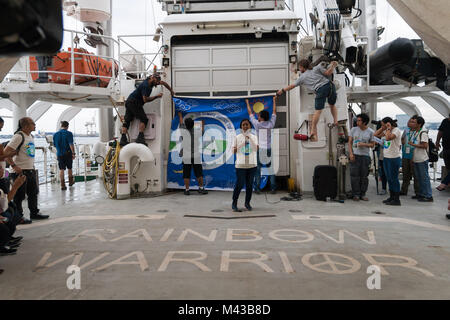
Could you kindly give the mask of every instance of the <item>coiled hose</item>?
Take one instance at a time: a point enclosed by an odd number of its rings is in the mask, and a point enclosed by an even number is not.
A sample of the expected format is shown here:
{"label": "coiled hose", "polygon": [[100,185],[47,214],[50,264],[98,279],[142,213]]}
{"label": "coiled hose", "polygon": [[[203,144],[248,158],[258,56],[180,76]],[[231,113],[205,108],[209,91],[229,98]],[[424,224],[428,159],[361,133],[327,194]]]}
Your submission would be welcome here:
{"label": "coiled hose", "polygon": [[118,174],[119,160],[118,162],[120,151],[120,145],[118,141],[114,141],[112,147],[111,145],[105,157],[105,161],[104,161],[102,166],[103,170],[103,180],[104,186],[110,198],[112,199],[116,198],[117,190],[117,182]]}

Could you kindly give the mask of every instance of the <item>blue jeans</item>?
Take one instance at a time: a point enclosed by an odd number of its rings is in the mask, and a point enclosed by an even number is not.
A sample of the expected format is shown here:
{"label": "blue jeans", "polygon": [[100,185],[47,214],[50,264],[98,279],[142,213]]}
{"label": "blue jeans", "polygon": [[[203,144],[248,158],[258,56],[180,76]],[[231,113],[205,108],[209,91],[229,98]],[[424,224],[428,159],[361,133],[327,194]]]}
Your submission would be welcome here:
{"label": "blue jeans", "polygon": [[253,189],[253,185],[254,177],[256,171],[256,167],[252,168],[244,169],[240,168],[236,168],[236,183],[233,192],[233,203],[237,203],[237,201],[239,197],[240,192],[245,184],[246,188],[245,204],[250,204]]}
{"label": "blue jeans", "polygon": [[[261,178],[261,167],[264,165],[269,167],[271,163],[271,149],[264,149],[260,148],[257,153],[257,167],[255,175],[255,190],[260,190]],[[270,186],[272,191],[277,189],[276,188],[276,180],[275,175],[269,175],[268,177],[270,181]],[[269,159],[265,160],[264,163],[261,163],[260,156],[260,154],[263,155],[264,160],[267,156]],[[270,159],[270,161],[266,161],[269,160]]]}
{"label": "blue jeans", "polygon": [[414,164],[414,169],[417,180],[418,178],[420,191],[419,195],[426,198],[431,198],[432,196],[432,192],[429,174],[428,171],[428,161],[417,163],[416,161]]}
{"label": "blue jeans", "polygon": [[401,159],[400,157],[396,158],[386,158],[386,156],[383,160],[384,170],[389,187],[390,192],[400,192],[400,185],[398,177],[399,175],[399,169],[401,166]]}
{"label": "blue jeans", "polygon": [[385,174],[383,160],[379,160],[378,163],[379,172],[378,173],[382,183],[382,189],[385,190],[386,190],[387,183],[387,179]]}

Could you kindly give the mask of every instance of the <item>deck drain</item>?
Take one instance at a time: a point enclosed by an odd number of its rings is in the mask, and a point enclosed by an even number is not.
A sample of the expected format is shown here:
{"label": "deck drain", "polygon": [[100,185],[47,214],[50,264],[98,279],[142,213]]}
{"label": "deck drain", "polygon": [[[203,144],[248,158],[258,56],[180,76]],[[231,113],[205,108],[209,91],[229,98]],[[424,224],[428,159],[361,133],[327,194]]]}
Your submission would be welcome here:
{"label": "deck drain", "polygon": [[215,213],[220,212],[224,212],[224,210],[220,209],[214,209],[210,211],[213,212],[217,212]]}
{"label": "deck drain", "polygon": [[380,215],[384,215],[387,213],[380,211],[373,211],[372,213]]}
{"label": "deck drain", "polygon": [[157,212],[162,213],[168,212],[170,210],[162,209],[161,210],[157,210]]}
{"label": "deck drain", "polygon": [[294,213],[298,213],[302,212],[302,210],[296,209],[292,209],[288,210],[289,212]]}

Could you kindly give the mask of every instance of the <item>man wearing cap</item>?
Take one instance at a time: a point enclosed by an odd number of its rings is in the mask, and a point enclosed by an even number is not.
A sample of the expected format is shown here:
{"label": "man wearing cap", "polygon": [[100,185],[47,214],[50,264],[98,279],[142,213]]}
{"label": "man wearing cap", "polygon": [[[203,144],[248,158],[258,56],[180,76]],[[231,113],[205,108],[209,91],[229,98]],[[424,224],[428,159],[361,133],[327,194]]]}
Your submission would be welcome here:
{"label": "man wearing cap", "polygon": [[126,136],[131,122],[134,118],[140,119],[139,130],[139,134],[135,142],[145,144],[144,131],[148,122],[148,119],[143,108],[144,104],[152,101],[163,96],[162,92],[155,96],[149,97],[154,87],[158,85],[163,85],[170,91],[172,96],[175,94],[171,87],[166,82],[162,81],[158,74],[153,74],[153,75],[144,80],[129,96],[125,104],[126,111],[122,129],[122,135],[120,141],[121,147],[129,143]]}

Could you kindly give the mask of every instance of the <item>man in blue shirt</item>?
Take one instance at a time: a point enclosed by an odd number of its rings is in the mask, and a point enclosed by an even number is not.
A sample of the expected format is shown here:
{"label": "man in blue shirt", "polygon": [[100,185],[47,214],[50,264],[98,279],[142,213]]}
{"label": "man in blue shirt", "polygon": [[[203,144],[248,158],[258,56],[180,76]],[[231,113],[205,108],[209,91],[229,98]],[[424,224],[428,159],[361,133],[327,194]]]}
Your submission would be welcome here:
{"label": "man in blue shirt", "polygon": [[66,190],[64,172],[66,168],[68,169],[69,181],[69,186],[71,186],[75,183],[72,172],[72,165],[75,154],[73,140],[73,136],[72,132],[68,131],[69,123],[66,121],[61,121],[61,129],[53,135],[53,142],[57,150],[57,154],[58,164],[60,171],[61,190]]}
{"label": "man in blue shirt", "polygon": [[139,134],[135,142],[145,144],[144,132],[148,122],[148,119],[143,108],[144,103],[153,101],[157,98],[161,98],[163,94],[161,93],[155,96],[149,97],[154,87],[160,84],[164,86],[170,91],[172,96],[175,94],[171,87],[166,82],[162,81],[158,74],[154,74],[145,80],[130,94],[125,103],[126,112],[124,118],[122,130],[122,135],[120,141],[121,147],[129,143],[126,136],[131,122],[134,118],[140,119]]}

